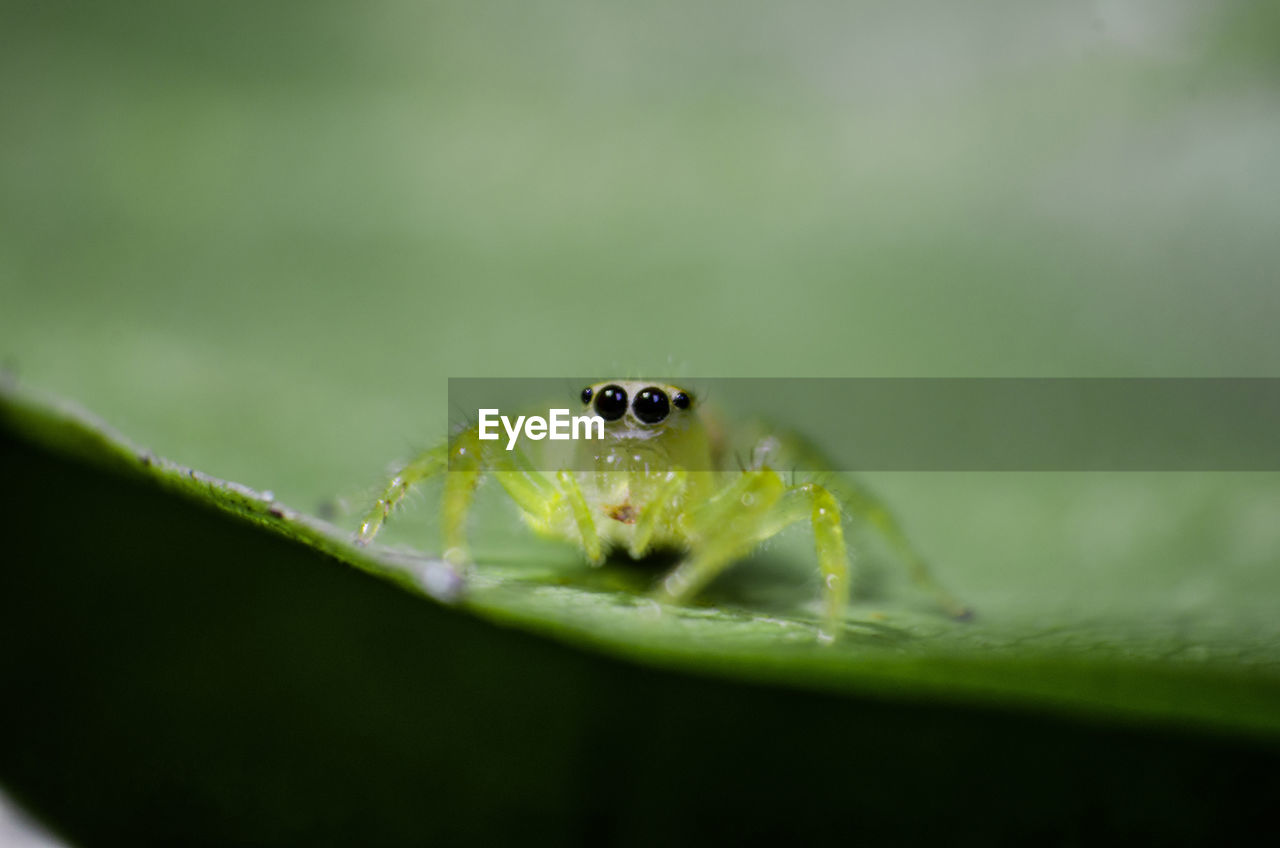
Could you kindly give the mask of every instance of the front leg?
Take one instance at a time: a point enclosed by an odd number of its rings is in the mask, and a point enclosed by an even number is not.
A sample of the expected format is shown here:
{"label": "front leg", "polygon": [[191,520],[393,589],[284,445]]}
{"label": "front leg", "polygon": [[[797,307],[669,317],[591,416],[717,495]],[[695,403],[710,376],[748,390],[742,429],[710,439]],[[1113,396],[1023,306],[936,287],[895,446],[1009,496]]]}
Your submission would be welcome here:
{"label": "front leg", "polygon": [[450,451],[451,465],[447,474],[442,509],[445,560],[458,566],[466,566],[472,562],[466,527],[476,488],[483,474],[491,471],[505,492],[528,517],[533,524],[545,526],[553,522],[564,502],[564,494],[540,472],[534,469],[522,451],[509,452],[480,441],[477,428],[470,428],[456,439]]}
{"label": "front leg", "polygon": [[[563,493],[564,501],[572,516],[574,523],[578,530],[581,543],[589,562],[594,566],[603,565],[605,558],[603,548],[592,512],[572,472],[563,470],[557,473],[557,480]],[[554,509],[557,504],[552,504],[549,508]]]}
{"label": "front leg", "polygon": [[688,474],[682,469],[674,469],[667,472],[666,477],[658,487],[636,522],[629,547],[629,554],[634,559],[641,559],[648,553],[658,526],[664,522],[677,519],[683,494],[688,483]]}
{"label": "front leg", "polygon": [[798,521],[807,520],[813,528],[815,551],[823,581],[825,607],[819,638],[828,643],[835,639],[843,621],[849,593],[849,562],[843,535],[842,513],[839,501],[820,485],[811,482],[785,488],[777,473],[766,468],[746,472],[695,515],[696,524],[711,532],[696,545],[692,554],[672,571],[659,587],[658,598],[667,602],[680,603],[692,596],[737,559],[747,554],[753,547]]}
{"label": "front leg", "polygon": [[671,571],[661,583],[656,593],[658,600],[679,604],[688,600],[737,559],[745,555],[759,541],[758,532],[764,517],[782,494],[784,487],[778,475],[770,470],[746,471],[708,502],[681,517],[689,529],[691,553]]}
{"label": "front leg", "polygon": [[531,467],[521,452],[497,451],[488,443],[480,439],[478,428],[473,426],[458,433],[445,444],[434,447],[418,455],[393,476],[384,491],[367,513],[356,538],[358,544],[365,545],[374,539],[392,512],[415,486],[443,475],[445,479],[441,507],[443,558],[455,567],[463,567],[471,562],[466,527],[477,486],[486,470],[493,469],[505,492],[533,521],[548,522],[562,500],[562,495],[550,481]]}

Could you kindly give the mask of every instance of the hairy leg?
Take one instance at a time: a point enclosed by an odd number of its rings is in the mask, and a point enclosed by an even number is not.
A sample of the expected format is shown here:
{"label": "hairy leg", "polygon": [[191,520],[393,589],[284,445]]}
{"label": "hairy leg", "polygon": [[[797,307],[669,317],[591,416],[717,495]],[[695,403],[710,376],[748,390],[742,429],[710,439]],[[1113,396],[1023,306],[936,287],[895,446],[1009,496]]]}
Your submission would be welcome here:
{"label": "hairy leg", "polygon": [[794,432],[776,431],[756,448],[758,452],[770,462],[789,462],[808,469],[830,469],[830,473],[824,476],[821,483],[843,506],[846,513],[872,526],[882,536],[905,565],[912,580],[935,597],[940,606],[950,615],[958,619],[972,617],[972,610],[956,598],[937,581],[925,560],[912,544],[889,508],[880,498],[849,474],[837,471],[827,454],[805,437]]}
{"label": "hairy leg", "polygon": [[876,528],[903,561],[912,580],[934,596],[942,608],[951,616],[958,619],[969,619],[972,615],[972,609],[961,602],[939,583],[932,573],[927,563],[911,543],[888,507],[875,495],[855,481],[846,480],[841,488],[840,494],[848,512]]}
{"label": "hairy leg", "polygon": [[746,471],[696,516],[695,523],[713,529],[696,545],[692,554],[675,568],[660,585],[658,595],[663,601],[676,602],[687,600],[726,568],[758,544],[798,521],[808,521],[813,529],[815,551],[823,581],[825,605],[820,635],[824,641],[831,642],[839,632],[848,600],[849,586],[849,563],[843,533],[840,502],[816,482],[784,488],[781,478],[769,469]]}
{"label": "hairy leg", "polygon": [[[563,503],[569,509],[579,533],[581,543],[588,559],[592,565],[598,566],[603,564],[605,556],[593,514],[572,472],[564,470],[557,473],[557,478],[563,497]],[[554,510],[560,502],[556,501],[549,505],[549,509]]]}
{"label": "hairy leg", "polygon": [[782,495],[784,487],[780,477],[770,470],[745,471],[708,502],[686,516],[692,545],[691,553],[665,577],[657,591],[658,599],[672,603],[682,603],[694,595],[728,566],[748,552],[759,540],[759,529],[765,516]]}
{"label": "hairy leg", "polygon": [[373,540],[395,508],[414,486],[443,475],[444,485],[441,506],[443,558],[455,566],[463,566],[470,562],[466,525],[476,489],[488,465],[508,496],[536,523],[549,524],[564,496],[549,479],[531,468],[521,452],[497,453],[479,439],[478,428],[472,427],[457,434],[447,444],[434,447],[418,455],[394,475],[363,521],[356,540],[363,545]]}
{"label": "hairy leg", "polygon": [[760,540],[773,536],[794,522],[808,521],[812,529],[816,556],[823,584],[824,612],[820,638],[827,642],[834,640],[840,631],[849,597],[849,555],[843,535],[843,517],[840,502],[826,489],[817,483],[809,482],[788,487],[760,529]]}
{"label": "hairy leg", "polygon": [[442,473],[447,469],[449,445],[440,445],[424,451],[399,470],[390,480],[381,495],[367,513],[361,525],[356,541],[362,545],[373,540],[393,510],[416,484]]}
{"label": "hairy leg", "polygon": [[629,548],[629,555],[636,559],[642,558],[648,552],[657,528],[661,523],[675,519],[679,510],[680,496],[688,483],[688,474],[682,470],[676,469],[669,472],[664,480],[637,519]]}

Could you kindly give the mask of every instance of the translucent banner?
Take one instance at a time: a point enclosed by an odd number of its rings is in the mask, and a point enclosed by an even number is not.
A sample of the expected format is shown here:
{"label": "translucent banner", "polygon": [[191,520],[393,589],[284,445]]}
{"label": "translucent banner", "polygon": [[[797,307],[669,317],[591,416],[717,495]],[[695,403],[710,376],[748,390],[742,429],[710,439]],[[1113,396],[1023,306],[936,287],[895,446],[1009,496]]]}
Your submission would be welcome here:
{"label": "translucent banner", "polygon": [[454,378],[449,381],[449,408],[465,422],[447,435],[471,444],[462,466],[451,456],[451,469],[526,467],[541,470],[727,470],[758,467],[804,471],[1273,471],[1280,470],[1280,378],[1163,379],[633,378],[577,378]]}

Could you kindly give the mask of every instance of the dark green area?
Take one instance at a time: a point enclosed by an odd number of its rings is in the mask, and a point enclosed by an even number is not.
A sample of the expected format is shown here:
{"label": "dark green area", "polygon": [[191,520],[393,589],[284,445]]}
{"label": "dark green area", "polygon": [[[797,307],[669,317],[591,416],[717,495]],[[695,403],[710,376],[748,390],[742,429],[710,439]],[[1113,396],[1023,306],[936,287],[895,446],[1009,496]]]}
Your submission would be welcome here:
{"label": "dark green area", "polygon": [[746,837],[925,839],[964,844],[1023,838],[1061,844],[1131,834],[1173,843],[1199,843],[1251,828],[1274,830],[1271,802],[1280,790],[1280,752],[1198,733],[1129,729],[936,702],[841,696],[701,677],[608,659],[441,608],[284,539],[135,481],[53,456],[5,434],[0,453],[7,516],[21,529],[0,572],[0,656],[0,769],[11,792],[68,837],[83,844],[418,844],[442,838],[530,842],[651,844]]}

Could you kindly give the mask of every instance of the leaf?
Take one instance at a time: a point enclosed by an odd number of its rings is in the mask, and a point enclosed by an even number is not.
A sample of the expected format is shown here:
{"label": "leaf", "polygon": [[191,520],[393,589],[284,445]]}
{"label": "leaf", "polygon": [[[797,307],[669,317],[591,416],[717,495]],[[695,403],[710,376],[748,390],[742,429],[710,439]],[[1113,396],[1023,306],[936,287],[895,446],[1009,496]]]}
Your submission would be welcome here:
{"label": "leaf", "polygon": [[[18,797],[70,835],[88,840],[341,841],[393,844],[420,837],[514,839],[532,825],[551,838],[676,834],[691,840],[781,827],[817,838],[844,830],[844,819],[817,813],[828,804],[852,804],[864,834],[902,837],[1000,794],[1004,817],[969,827],[969,836],[1032,831],[1046,817],[1092,814],[1092,825],[1179,834],[1218,832],[1228,814],[1240,825],[1274,792],[1277,680],[1265,646],[1247,645],[1188,660],[1160,629],[1082,620],[1037,630],[1001,620],[1010,607],[985,611],[988,623],[956,624],[924,611],[855,615],[848,638],[829,648],[815,643],[807,616],[753,610],[750,602],[660,611],[625,588],[585,584],[547,562],[487,566],[462,590],[430,575],[429,561],[353,546],[347,532],[253,491],[148,454],[76,408],[7,387],[0,402],[6,491],[19,533],[0,575],[0,635],[7,646],[0,673],[22,697],[4,699],[1,773]],[[711,824],[703,812],[714,797],[747,804],[736,818]],[[1218,793],[1202,793],[1197,776],[1224,767],[1233,776]],[[1160,778],[1133,797],[1135,771]],[[1230,730],[1241,742],[1176,728]],[[1083,779],[1093,788],[1081,794],[1063,788]],[[931,798],[929,816],[915,816],[921,797]],[[145,802],[157,811],[141,819],[132,812]],[[1261,750],[1241,743],[1249,735],[1268,742]],[[966,777],[980,764],[983,783]]]}
{"label": "leaf", "polygon": [[[787,563],[758,557],[734,580],[723,580],[694,607],[660,607],[643,593],[652,575],[616,563],[601,575],[573,562],[572,551],[528,542],[524,553],[510,546],[496,564],[481,562],[465,588],[449,568],[425,552],[353,545],[350,531],[294,510],[263,493],[189,469],[138,448],[98,420],[66,404],[44,404],[11,391],[4,398],[9,425],[51,447],[155,481],[166,490],[191,498],[441,603],[456,604],[471,614],[621,657],[693,671],[842,692],[868,692],[1153,721],[1174,720],[1270,735],[1280,734],[1280,644],[1275,631],[1223,632],[1232,612],[1206,602],[1197,609],[1182,604],[1127,617],[1101,615],[1087,608],[1034,623],[1017,613],[1017,598],[1000,607],[984,603],[977,622],[951,622],[919,598],[875,610],[856,609],[839,644],[828,648],[815,639],[817,593],[812,585],[786,577]],[[911,587],[899,587],[899,594],[910,600]]]}

